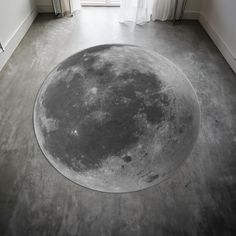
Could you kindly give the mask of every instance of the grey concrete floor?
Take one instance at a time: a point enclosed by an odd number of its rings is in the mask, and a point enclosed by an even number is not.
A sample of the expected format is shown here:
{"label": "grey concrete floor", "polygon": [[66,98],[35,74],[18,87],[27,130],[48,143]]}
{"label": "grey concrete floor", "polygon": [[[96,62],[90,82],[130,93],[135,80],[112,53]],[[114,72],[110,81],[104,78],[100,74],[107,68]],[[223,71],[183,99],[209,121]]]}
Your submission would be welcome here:
{"label": "grey concrete floor", "polygon": [[[118,8],[84,8],[79,15],[70,18],[56,19],[51,15],[39,15],[26,35],[0,74],[0,235],[82,235],[86,236],[101,235],[143,236],[162,235],[235,235],[236,231],[236,93],[236,76],[198,22],[194,21],[185,21],[175,27],[170,23],[153,22],[142,26],[135,26],[131,24],[118,24]],[[33,129],[32,116],[34,101],[38,90],[49,71],[61,61],[81,49],[103,43],[127,43],[140,45],[156,51],[170,59],[184,71],[196,90],[201,107],[201,125],[199,137],[192,153],[184,164],[166,181],[156,186],[143,191],[126,194],[107,194],[93,191],[79,186],[66,179],[51,166],[41,152],[36,141]]]}

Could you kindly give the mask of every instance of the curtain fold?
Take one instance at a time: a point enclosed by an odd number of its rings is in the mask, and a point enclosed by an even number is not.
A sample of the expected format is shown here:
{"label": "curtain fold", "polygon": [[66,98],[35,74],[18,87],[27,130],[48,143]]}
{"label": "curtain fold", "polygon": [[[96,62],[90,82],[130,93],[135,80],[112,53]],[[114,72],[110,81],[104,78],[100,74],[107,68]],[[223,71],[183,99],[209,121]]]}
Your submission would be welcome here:
{"label": "curtain fold", "polygon": [[181,16],[183,4],[185,4],[187,0],[121,0],[120,15],[120,22],[131,21],[132,21],[138,24],[142,24],[151,20],[159,20],[163,21],[167,20],[171,20],[174,18],[178,19]]}
{"label": "curtain fold", "polygon": [[182,12],[183,4],[185,4],[185,0],[154,0],[153,4],[152,13],[152,20],[159,20],[163,21],[167,20],[171,20],[175,18],[178,19],[180,18]]}
{"label": "curtain fold", "polygon": [[152,20],[159,20],[164,21],[172,18],[172,10],[176,9],[175,8],[175,1],[177,0],[155,0],[153,4],[152,13]]}
{"label": "curtain fold", "polygon": [[121,0],[120,13],[120,22],[130,21],[140,24],[150,21],[150,18],[152,10],[152,4],[153,0]]}
{"label": "curtain fold", "polygon": [[74,12],[81,9],[81,7],[80,0],[52,0],[52,2],[55,14],[58,15],[62,16],[69,15],[73,15]]}

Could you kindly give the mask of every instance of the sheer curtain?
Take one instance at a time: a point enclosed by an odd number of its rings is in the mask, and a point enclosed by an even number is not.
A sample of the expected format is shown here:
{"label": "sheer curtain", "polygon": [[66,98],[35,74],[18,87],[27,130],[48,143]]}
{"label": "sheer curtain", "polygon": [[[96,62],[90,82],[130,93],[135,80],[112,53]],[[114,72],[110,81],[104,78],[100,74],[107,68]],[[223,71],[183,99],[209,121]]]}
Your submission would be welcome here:
{"label": "sheer curtain", "polygon": [[69,15],[73,15],[73,13],[81,8],[80,0],[52,0],[53,7],[56,15],[62,15],[60,16]]}
{"label": "sheer curtain", "polygon": [[141,24],[150,21],[152,12],[152,8],[153,2],[155,0],[121,0],[120,13],[120,22],[131,21],[136,22],[134,23]]}
{"label": "sheer curtain", "polygon": [[155,20],[159,20],[164,21],[172,18],[172,12],[174,12],[175,8],[175,1],[177,0],[156,0],[155,2],[154,0],[152,11],[152,19]]}
{"label": "sheer curtain", "polygon": [[184,4],[186,4],[186,0],[154,0],[152,10],[152,19],[155,20],[159,20],[163,21],[167,20],[171,20],[174,18],[179,19],[182,13],[183,5]]}
{"label": "sheer curtain", "polygon": [[180,16],[182,7],[186,0],[121,0],[120,15],[120,22],[131,21],[138,23],[136,24],[141,24],[147,22],[151,20],[162,20],[160,21],[170,20],[174,18],[174,14],[176,9],[176,13],[175,17],[178,19]]}

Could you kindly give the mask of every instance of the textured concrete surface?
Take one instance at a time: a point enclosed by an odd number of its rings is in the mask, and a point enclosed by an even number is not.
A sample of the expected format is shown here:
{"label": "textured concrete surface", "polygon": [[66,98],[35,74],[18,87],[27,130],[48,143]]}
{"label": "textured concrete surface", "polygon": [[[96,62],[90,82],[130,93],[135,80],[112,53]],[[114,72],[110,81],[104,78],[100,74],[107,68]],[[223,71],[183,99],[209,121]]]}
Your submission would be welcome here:
{"label": "textured concrete surface", "polygon": [[200,110],[195,91],[183,72],[166,58],[154,52],[141,47],[122,44],[110,44],[91,47],[73,55],[62,62],[51,72],[43,84],[37,97],[34,110],[34,126],[37,139],[43,152],[53,166],[69,179],[85,187],[105,192],[129,192],[144,189],[161,182],[180,166],[190,153],[198,135],[200,115]]}
{"label": "textured concrete surface", "polygon": [[[80,15],[72,18],[56,19],[49,15],[43,15],[39,16],[3,70],[0,74],[0,209],[0,235],[130,235],[140,236],[147,235],[235,235],[236,209],[236,158],[236,77],[212,42],[197,22],[184,22],[180,25],[174,26],[169,23],[150,23],[141,27],[118,23],[118,9],[88,8],[82,11]],[[33,130],[32,116],[34,101],[38,90],[49,71],[60,62],[72,54],[82,49],[103,43],[127,43],[141,45],[156,51],[170,59],[186,73],[197,93],[201,107],[201,124],[199,136],[192,153],[182,167],[165,182],[143,191],[125,194],[106,194],[83,188],[66,179],[51,166],[41,152],[37,144]]]}

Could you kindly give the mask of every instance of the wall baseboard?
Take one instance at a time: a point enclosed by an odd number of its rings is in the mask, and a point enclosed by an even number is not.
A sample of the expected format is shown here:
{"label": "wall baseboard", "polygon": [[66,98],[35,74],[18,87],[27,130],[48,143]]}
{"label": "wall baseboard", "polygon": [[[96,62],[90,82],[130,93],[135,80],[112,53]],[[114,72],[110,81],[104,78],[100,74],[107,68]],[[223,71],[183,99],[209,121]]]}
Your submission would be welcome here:
{"label": "wall baseboard", "polygon": [[235,73],[236,73],[236,58],[234,58],[233,53],[222,38],[213,28],[209,23],[206,17],[202,14],[200,14],[199,20],[201,24],[213,41],[224,57]]}
{"label": "wall baseboard", "polygon": [[6,45],[2,45],[4,46],[4,51],[0,51],[0,72],[2,69],[9,59],[14,51],[17,47],[24,36],[27,32],[34,20],[37,15],[37,10],[35,7],[30,13],[22,22],[17,29],[12,35],[8,41]]}
{"label": "wall baseboard", "polygon": [[197,11],[193,11],[185,10],[184,12],[183,19],[194,20],[198,20],[200,15],[201,14]]}

